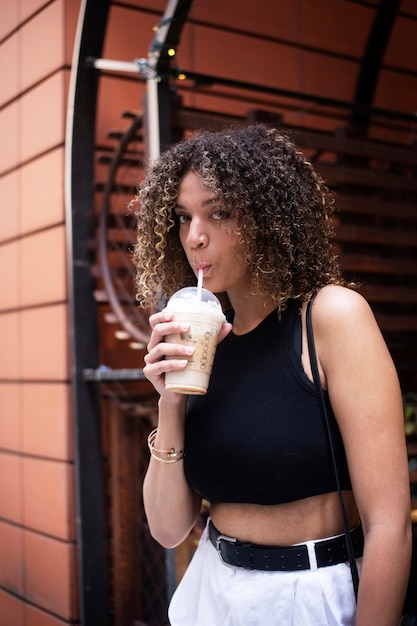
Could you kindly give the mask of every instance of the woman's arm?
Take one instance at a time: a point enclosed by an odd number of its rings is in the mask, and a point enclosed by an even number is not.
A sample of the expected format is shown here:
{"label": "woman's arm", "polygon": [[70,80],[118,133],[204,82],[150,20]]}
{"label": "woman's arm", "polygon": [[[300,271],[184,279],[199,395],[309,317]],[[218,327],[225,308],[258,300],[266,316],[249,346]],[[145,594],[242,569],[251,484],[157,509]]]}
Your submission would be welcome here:
{"label": "woman's arm", "polygon": [[[201,498],[188,485],[185,479],[182,459],[174,463],[165,463],[156,459],[151,456],[143,487],[143,493],[145,510],[151,534],[163,546],[169,548],[174,547],[186,538],[197,520],[201,505]],[[159,401],[159,419],[157,436],[154,443],[155,448],[166,450],[170,449],[181,450],[184,444],[183,408],[168,404],[162,396]]]}
{"label": "woman's arm", "polygon": [[410,490],[401,393],[395,368],[372,312],[363,298],[355,292],[341,287],[328,286],[319,293],[313,307],[313,319],[318,356],[334,412],[340,427],[345,446],[354,495],[364,529],[365,543],[358,598],[357,626],[398,626],[408,581],[411,553]]}
{"label": "woman's arm", "polygon": [[[184,540],[195,523],[199,513],[201,502],[199,497],[190,488],[185,479],[182,459],[174,463],[165,463],[151,456],[143,487],[144,506],[151,534],[164,547],[174,547]],[[184,368],[191,351],[189,347],[165,342],[165,336],[171,333],[184,332],[180,324],[173,321],[171,315],[163,311],[150,317],[152,332],[145,361],[144,373],[160,395],[158,417],[158,428],[153,447],[162,450],[181,450],[184,446],[184,427],[187,396],[165,391],[165,371]],[[175,359],[165,359],[169,355],[178,357]]]}
{"label": "woman's arm", "polygon": [[[190,488],[185,478],[182,459],[172,463],[165,463],[151,456],[143,487],[144,506],[151,534],[163,547],[174,547],[186,538],[197,520],[201,507],[201,497]],[[172,314],[163,311],[150,317],[152,332],[145,361],[144,373],[160,395],[159,403],[158,426],[154,447],[160,450],[182,450],[184,446],[184,430],[186,405],[188,396],[167,391],[165,387],[165,371],[184,368],[191,353],[189,346],[165,342],[165,335],[184,332],[190,329],[172,320]],[[219,341],[231,330],[231,324],[224,324],[219,336]],[[177,358],[166,359],[166,355]]]}

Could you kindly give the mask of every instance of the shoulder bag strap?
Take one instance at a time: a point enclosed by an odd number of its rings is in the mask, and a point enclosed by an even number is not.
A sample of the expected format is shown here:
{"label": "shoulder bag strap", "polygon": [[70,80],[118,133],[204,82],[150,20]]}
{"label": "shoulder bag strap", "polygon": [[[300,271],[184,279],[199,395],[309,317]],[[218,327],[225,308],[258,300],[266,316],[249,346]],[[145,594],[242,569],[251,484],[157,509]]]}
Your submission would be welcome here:
{"label": "shoulder bag strap", "polygon": [[306,322],[309,356],[312,373],[317,397],[324,422],[326,426],[334,469],[335,476],[339,499],[340,508],[342,517],[348,555],[354,589],[356,599],[358,594],[359,579],[357,566],[354,553],[343,497],[332,437],[329,420],[320,379],[315,348],[312,321],[312,307],[317,291],[307,305]]}

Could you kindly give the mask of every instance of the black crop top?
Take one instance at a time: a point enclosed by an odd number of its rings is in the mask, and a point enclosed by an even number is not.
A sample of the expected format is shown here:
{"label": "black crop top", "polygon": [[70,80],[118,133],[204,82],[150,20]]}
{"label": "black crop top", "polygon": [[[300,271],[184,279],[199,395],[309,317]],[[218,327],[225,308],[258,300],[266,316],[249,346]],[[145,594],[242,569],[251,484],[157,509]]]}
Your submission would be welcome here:
{"label": "black crop top", "polygon": [[[254,503],[267,505],[284,503],[337,490],[326,431],[315,394],[314,386],[304,372],[300,358],[301,348],[295,349],[294,340],[297,327],[302,328],[298,302],[292,300],[279,319],[277,311],[272,312],[252,331],[239,337],[231,333],[218,345],[208,392],[205,396],[190,396],[187,407],[184,466],[185,474],[189,485],[210,502]],[[326,393],[325,397],[328,407],[342,489],[350,490],[351,486],[342,439]]]}

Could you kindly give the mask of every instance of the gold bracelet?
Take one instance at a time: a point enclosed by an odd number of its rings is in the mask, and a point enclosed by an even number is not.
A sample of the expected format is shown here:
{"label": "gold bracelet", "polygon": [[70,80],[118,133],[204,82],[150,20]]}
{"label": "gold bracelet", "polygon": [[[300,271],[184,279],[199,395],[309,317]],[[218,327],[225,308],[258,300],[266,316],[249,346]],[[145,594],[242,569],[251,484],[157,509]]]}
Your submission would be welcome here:
{"label": "gold bracelet", "polygon": [[174,463],[180,460],[184,457],[184,449],[178,450],[172,448],[165,450],[158,449],[153,446],[154,442],[156,438],[157,433],[157,429],[154,429],[149,435],[147,440],[150,453],[152,457],[159,461],[166,463]]}

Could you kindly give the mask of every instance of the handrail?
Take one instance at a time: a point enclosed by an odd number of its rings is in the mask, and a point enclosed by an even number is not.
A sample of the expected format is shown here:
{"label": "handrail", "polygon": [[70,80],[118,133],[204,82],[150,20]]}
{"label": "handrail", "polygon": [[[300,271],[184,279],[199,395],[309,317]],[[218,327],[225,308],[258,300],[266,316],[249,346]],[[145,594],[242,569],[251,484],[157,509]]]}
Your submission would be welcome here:
{"label": "handrail", "polygon": [[112,308],[120,323],[133,339],[140,343],[148,343],[150,333],[146,333],[136,326],[127,315],[117,295],[111,275],[111,271],[107,251],[107,228],[108,210],[118,167],[120,162],[123,158],[126,149],[138,130],[142,126],[143,118],[139,115],[134,118],[130,127],[124,134],[120,142],[112,161],[104,189],[103,198],[100,214],[99,233],[99,252],[101,272],[105,290],[107,294]]}

